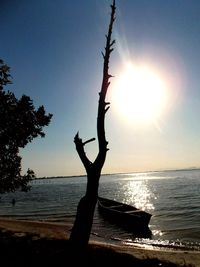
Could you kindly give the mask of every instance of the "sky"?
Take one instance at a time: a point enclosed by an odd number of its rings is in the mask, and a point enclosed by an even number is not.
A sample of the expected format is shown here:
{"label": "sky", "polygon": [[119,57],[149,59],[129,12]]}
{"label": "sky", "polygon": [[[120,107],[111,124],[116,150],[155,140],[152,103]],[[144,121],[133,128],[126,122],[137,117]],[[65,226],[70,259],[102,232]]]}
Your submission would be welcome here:
{"label": "sky", "polygon": [[[106,116],[105,124],[109,150],[102,173],[115,173],[200,167],[200,77],[199,73],[200,67],[200,0],[116,0],[117,10],[113,33],[113,37],[116,41],[115,48],[111,56],[110,71],[113,76],[107,96],[111,106]],[[20,151],[23,172],[32,168],[38,177],[49,176],[65,176],[86,174],[84,168],[76,152],[73,140],[77,130],[83,141],[91,138],[96,137],[96,124],[98,101],[98,94],[101,88],[103,59],[101,53],[105,45],[105,37],[110,17],[110,6],[111,0],[66,0],[34,0],[0,0],[0,30],[1,34],[0,45],[0,56],[11,68],[11,74],[13,78],[13,84],[7,88],[20,98],[24,93],[31,97],[36,108],[43,104],[48,113],[52,113],[53,117],[49,126],[44,128],[45,138],[37,138],[24,149]],[[98,152],[97,140],[86,145],[85,151],[92,162],[95,158]],[[132,94],[135,89],[137,94]]]}

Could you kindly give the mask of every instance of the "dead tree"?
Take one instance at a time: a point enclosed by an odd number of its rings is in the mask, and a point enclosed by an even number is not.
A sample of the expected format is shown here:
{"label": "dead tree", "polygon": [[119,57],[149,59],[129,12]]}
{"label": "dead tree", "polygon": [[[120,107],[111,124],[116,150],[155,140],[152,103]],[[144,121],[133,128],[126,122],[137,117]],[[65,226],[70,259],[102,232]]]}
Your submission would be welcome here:
{"label": "dead tree", "polygon": [[98,139],[99,151],[97,156],[93,163],[91,162],[86,155],[84,148],[85,145],[90,142],[95,140],[95,138],[90,139],[84,142],[82,140],[79,136],[79,133],[77,133],[74,139],[76,149],[81,160],[85,168],[87,175],[87,184],[85,196],[82,197],[79,203],[77,208],[77,212],[75,220],[70,237],[70,242],[76,246],[82,247],[87,246],[90,236],[93,220],[95,208],[97,202],[99,182],[101,171],[105,161],[108,149],[107,147],[108,143],[105,136],[105,115],[108,110],[110,106],[110,102],[106,102],[106,96],[108,88],[110,84],[110,78],[113,76],[109,74],[109,64],[110,56],[113,50],[113,46],[116,41],[111,39],[112,34],[113,24],[115,20],[115,10],[116,12],[115,0],[113,0],[111,7],[111,14],[109,27],[108,32],[106,36],[106,42],[105,53],[102,52],[104,62],[103,69],[103,78],[102,83],[101,90],[99,94],[98,113],[97,120],[97,135]]}

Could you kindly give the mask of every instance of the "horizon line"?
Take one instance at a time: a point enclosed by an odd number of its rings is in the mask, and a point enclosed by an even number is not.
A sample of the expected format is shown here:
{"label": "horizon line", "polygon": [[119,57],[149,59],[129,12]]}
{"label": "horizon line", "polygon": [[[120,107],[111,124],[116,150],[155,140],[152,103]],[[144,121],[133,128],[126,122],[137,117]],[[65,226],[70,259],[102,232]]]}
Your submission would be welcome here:
{"label": "horizon line", "polygon": [[[159,172],[163,172],[176,171],[187,171],[196,170],[200,170],[200,167],[188,167],[186,168],[182,168],[170,169],[156,170],[140,171],[124,172],[108,173],[102,173],[101,176],[110,175],[128,174],[141,173]],[[34,179],[45,179],[62,178],[72,178],[81,177],[85,177],[88,175],[86,174],[80,174],[78,175],[67,175],[51,176],[47,176],[37,177]]]}

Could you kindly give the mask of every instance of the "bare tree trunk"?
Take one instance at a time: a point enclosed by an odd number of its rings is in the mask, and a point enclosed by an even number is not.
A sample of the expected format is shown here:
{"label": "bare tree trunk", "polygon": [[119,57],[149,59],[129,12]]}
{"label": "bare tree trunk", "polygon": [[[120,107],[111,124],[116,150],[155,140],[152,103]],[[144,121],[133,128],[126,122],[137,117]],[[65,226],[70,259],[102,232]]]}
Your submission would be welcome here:
{"label": "bare tree trunk", "polygon": [[84,146],[88,143],[95,140],[95,138],[90,139],[84,142],[79,138],[79,134],[77,133],[74,140],[78,154],[86,170],[87,176],[87,184],[86,193],[84,197],[80,201],[78,205],[76,217],[72,230],[70,237],[70,242],[77,247],[84,247],[88,244],[90,236],[93,220],[95,208],[97,202],[99,182],[101,171],[105,161],[108,149],[107,147],[108,143],[105,136],[105,115],[109,108],[110,103],[106,102],[105,103],[106,95],[110,83],[109,80],[112,77],[109,73],[109,63],[110,55],[113,50],[113,46],[116,41],[111,39],[113,25],[115,18],[115,12],[116,8],[115,4],[115,0],[113,0],[113,4],[111,6],[111,15],[108,33],[106,36],[106,42],[105,53],[102,53],[104,59],[103,74],[103,79],[100,93],[99,94],[98,114],[97,119],[97,134],[98,138],[99,150],[98,154],[94,162],[91,162],[87,157],[85,153]]}

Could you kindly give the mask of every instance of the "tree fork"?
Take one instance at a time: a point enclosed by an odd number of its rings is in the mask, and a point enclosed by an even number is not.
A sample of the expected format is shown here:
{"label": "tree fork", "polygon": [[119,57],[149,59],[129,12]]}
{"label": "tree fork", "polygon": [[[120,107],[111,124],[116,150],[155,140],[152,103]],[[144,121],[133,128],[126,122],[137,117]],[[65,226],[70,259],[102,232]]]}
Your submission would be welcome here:
{"label": "tree fork", "polygon": [[84,147],[86,144],[95,140],[95,138],[90,139],[84,142],[82,140],[79,136],[79,133],[76,134],[74,141],[76,148],[78,154],[86,170],[87,176],[87,186],[85,196],[81,198],[77,208],[77,212],[75,220],[70,237],[70,243],[76,247],[82,248],[87,246],[89,241],[93,220],[93,218],[98,196],[99,178],[100,180],[101,171],[105,161],[108,149],[107,147],[108,143],[105,136],[105,115],[108,110],[110,106],[110,102],[105,102],[107,91],[110,84],[109,78],[114,77],[109,74],[109,64],[110,56],[114,48],[115,40],[112,40],[112,34],[113,24],[115,20],[115,13],[116,11],[115,0],[114,0],[111,6],[111,13],[109,26],[108,30],[108,34],[106,36],[106,42],[105,53],[102,52],[103,57],[104,61],[103,68],[103,77],[102,81],[101,90],[99,94],[98,112],[97,119],[97,132],[99,148],[99,151],[96,158],[94,162],[91,162],[88,158],[85,152]]}

